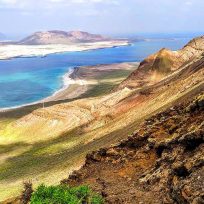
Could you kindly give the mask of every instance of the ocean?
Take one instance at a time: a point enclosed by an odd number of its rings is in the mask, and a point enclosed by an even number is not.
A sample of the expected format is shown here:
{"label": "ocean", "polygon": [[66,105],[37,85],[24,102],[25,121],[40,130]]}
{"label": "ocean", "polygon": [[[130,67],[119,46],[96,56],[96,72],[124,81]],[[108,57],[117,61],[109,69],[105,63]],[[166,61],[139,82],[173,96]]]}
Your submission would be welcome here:
{"label": "ocean", "polygon": [[38,101],[51,95],[63,86],[62,76],[71,68],[81,66],[127,62],[140,62],[149,55],[165,47],[174,50],[182,48],[190,39],[186,38],[179,38],[172,40],[166,39],[147,41],[135,42],[130,46],[93,50],[80,52],[72,52],[53,54],[43,57],[20,58],[16,58],[9,60],[4,60],[0,61],[0,108],[14,107],[31,103]]}

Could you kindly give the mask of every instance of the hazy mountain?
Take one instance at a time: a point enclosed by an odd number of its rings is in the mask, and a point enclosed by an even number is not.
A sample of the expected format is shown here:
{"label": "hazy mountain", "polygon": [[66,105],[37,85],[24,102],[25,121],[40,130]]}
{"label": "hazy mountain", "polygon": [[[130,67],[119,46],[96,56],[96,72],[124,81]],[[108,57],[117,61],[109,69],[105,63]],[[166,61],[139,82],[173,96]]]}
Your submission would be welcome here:
{"label": "hazy mountain", "polygon": [[6,36],[4,34],[0,32],[0,40],[5,40],[6,38]]}
{"label": "hazy mountain", "polygon": [[32,45],[36,45],[55,44],[68,44],[75,43],[90,42],[94,42],[110,40],[109,38],[101,36],[102,35],[92,34],[91,34],[87,32],[77,31],[72,31],[68,32],[64,31],[54,30],[53,31],[39,32],[37,32],[27,37],[19,42],[19,44]]}

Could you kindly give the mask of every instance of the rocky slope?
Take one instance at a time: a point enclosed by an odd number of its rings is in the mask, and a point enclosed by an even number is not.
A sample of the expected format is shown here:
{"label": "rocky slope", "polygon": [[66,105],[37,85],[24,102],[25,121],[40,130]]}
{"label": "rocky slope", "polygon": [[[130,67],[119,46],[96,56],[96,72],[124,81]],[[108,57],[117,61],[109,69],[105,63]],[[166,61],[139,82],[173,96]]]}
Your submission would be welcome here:
{"label": "rocky slope", "polygon": [[110,40],[111,39],[101,36],[102,35],[91,34],[87,32],[79,31],[72,31],[68,32],[55,30],[54,31],[38,32],[35,33],[20,41],[19,44],[28,45],[37,45],[56,44],[67,44],[76,43],[93,42],[97,42]]}
{"label": "rocky slope", "polygon": [[100,150],[87,155],[85,163],[81,170],[73,172],[68,179],[63,181],[64,184],[75,185],[84,184],[89,185],[95,190],[101,193],[106,199],[106,203],[127,203],[133,204],[146,203],[144,204],[175,203],[184,204],[188,203],[199,204],[204,203],[204,124],[203,120],[204,116],[204,94],[197,96],[194,101],[173,107],[152,117],[145,121],[141,128],[117,145],[112,147],[100,149]]}
{"label": "rocky slope", "polygon": [[141,88],[141,86],[152,85],[160,81],[170,74],[171,73],[180,68],[184,66],[190,62],[193,63],[194,60],[202,55],[204,50],[204,36],[193,39],[187,45],[180,50],[176,51],[172,51],[167,49],[162,49],[158,52],[148,57],[143,61],[141,63],[138,69],[136,70],[123,82],[121,84],[118,88],[119,89],[126,87],[133,88]]}

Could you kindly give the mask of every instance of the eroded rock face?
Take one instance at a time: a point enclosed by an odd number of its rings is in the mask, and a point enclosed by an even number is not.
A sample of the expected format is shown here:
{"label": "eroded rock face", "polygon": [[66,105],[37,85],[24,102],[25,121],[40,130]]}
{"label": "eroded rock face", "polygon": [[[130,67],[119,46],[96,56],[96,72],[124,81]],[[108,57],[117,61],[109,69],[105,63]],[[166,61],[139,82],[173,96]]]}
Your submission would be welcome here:
{"label": "eroded rock face", "polygon": [[146,120],[143,126],[126,140],[122,141],[116,146],[101,149],[88,155],[85,163],[81,170],[75,172],[67,179],[62,182],[71,185],[88,184],[95,190],[101,193],[105,198],[107,203],[153,203],[175,203],[184,204],[188,203],[199,204],[204,203],[204,126],[203,117],[204,119],[203,100],[204,94],[201,94],[190,102],[173,107],[166,111],[158,114]]}

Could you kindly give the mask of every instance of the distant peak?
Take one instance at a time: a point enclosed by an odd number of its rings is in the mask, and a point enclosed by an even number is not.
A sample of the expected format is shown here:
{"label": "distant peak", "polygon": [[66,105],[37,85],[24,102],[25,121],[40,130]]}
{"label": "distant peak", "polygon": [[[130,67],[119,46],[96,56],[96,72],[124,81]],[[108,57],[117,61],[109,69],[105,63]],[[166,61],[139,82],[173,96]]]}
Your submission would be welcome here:
{"label": "distant peak", "polygon": [[92,34],[87,32],[81,31],[67,31],[69,32],[58,30],[53,30],[49,31],[40,31],[36,32],[19,42],[21,44],[29,44],[36,45],[43,44],[69,44],[73,43],[92,42],[96,42],[110,40],[110,39],[101,35],[97,34]]}

